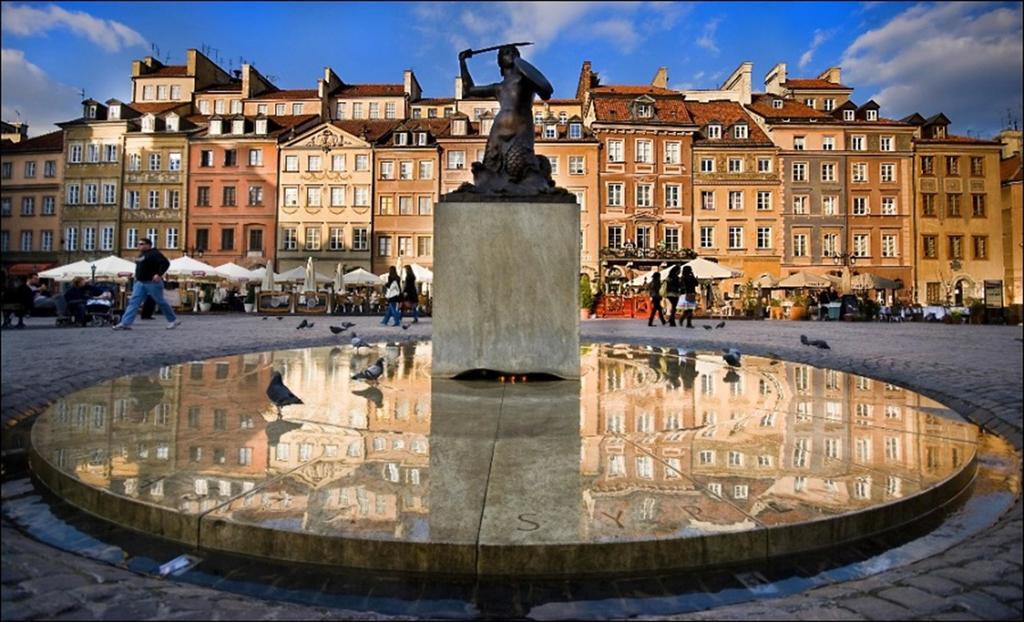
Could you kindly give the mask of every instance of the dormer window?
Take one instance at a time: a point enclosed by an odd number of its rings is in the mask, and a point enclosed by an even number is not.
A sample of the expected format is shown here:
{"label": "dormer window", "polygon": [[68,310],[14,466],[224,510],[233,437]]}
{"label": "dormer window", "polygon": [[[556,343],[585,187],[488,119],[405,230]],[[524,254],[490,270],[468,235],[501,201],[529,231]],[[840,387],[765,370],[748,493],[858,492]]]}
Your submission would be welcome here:
{"label": "dormer window", "polygon": [[843,110],[843,121],[853,121],[855,118],[855,110]]}
{"label": "dormer window", "polygon": [[878,121],[878,111],[873,109],[866,110],[866,119],[869,121]]}
{"label": "dormer window", "polygon": [[740,123],[733,127],[734,138],[739,139],[748,139],[748,125]]}
{"label": "dormer window", "polygon": [[466,120],[465,119],[454,119],[452,122],[452,131],[453,135],[462,136],[467,134]]}
{"label": "dormer window", "polygon": [[97,119],[97,105],[91,103],[87,108],[87,118],[92,119]]}
{"label": "dormer window", "polygon": [[428,134],[425,132],[417,132],[417,145],[422,146],[426,146],[428,143]]}
{"label": "dormer window", "polygon": [[946,135],[946,127],[941,125],[935,126],[934,131],[934,138],[944,138]]}
{"label": "dormer window", "polygon": [[243,110],[242,100],[231,100],[230,109],[232,114],[242,114]]}
{"label": "dormer window", "polygon": [[541,124],[543,121],[543,113],[541,112],[535,112],[534,115],[534,124],[537,125]]}
{"label": "dormer window", "polygon": [[209,135],[222,135],[222,119],[211,119],[209,127]]}
{"label": "dormer window", "polygon": [[557,128],[555,124],[548,124],[545,125],[543,137],[546,139],[553,139],[557,138]]}
{"label": "dormer window", "polygon": [[649,118],[653,117],[654,111],[653,105],[649,103],[643,102],[639,102],[636,107],[636,111],[637,117],[642,118]]}
{"label": "dormer window", "polygon": [[179,119],[178,115],[172,113],[165,118],[166,130],[170,132],[175,132],[179,131]]}
{"label": "dormer window", "polygon": [[244,128],[245,124],[244,119],[233,119],[232,122],[232,134],[239,135],[244,134]]}
{"label": "dormer window", "polygon": [[151,132],[155,131],[155,116],[151,114],[147,114],[142,117],[141,126],[143,132]]}
{"label": "dormer window", "polygon": [[721,125],[717,124],[710,124],[707,128],[707,137],[710,139],[721,139]]}
{"label": "dormer window", "polygon": [[261,135],[267,134],[267,119],[257,119],[255,122],[255,133]]}
{"label": "dormer window", "polygon": [[568,115],[565,111],[561,111],[558,116],[559,120],[559,123],[565,125],[568,119]]}
{"label": "dormer window", "polygon": [[573,122],[569,126],[569,139],[578,139],[582,138],[582,124]]}
{"label": "dormer window", "polygon": [[406,146],[408,143],[408,134],[404,132],[398,132],[395,136],[395,142],[396,146]]}
{"label": "dormer window", "polygon": [[783,107],[783,100],[777,98],[772,100],[772,107],[775,109],[782,109]]}
{"label": "dormer window", "polygon": [[116,120],[121,118],[121,105],[111,105],[108,109],[108,118],[112,120]]}

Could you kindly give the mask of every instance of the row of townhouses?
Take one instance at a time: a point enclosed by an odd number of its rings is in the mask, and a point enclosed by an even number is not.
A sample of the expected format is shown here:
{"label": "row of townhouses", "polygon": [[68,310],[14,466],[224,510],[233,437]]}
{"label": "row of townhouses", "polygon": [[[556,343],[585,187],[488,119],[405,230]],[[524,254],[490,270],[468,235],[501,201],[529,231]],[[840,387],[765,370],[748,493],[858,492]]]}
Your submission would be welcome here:
{"label": "row of townhouses", "polygon": [[[537,153],[550,159],[555,182],[577,196],[581,211],[581,266],[593,279],[611,283],[659,264],[698,255],[743,271],[727,288],[768,275],[776,279],[798,271],[835,274],[867,272],[902,282],[901,298],[918,303],[965,303],[997,287],[1007,305],[1021,305],[1021,132],[1007,129],[991,140],[954,135],[941,111],[891,120],[873,100],[857,103],[836,66],[813,78],[789,78],[785,63],[771,68],[759,93],[752,88],[752,63],[742,63],[717,90],[670,90],[667,69],[660,68],[649,85],[606,85],[584,60],[574,97],[534,103]],[[2,263],[14,273],[114,253],[130,257],[140,236],[151,237],[170,258],[187,253],[215,266],[231,261],[250,267],[270,265],[280,272],[314,259],[382,272],[400,262],[433,266],[433,204],[471,177],[470,164],[481,159],[498,102],[465,97],[458,78],[451,98],[425,98],[413,71],[405,70],[401,83],[348,84],[328,66],[313,89],[280,89],[249,64],[229,74],[196,50],[188,50],[185,65],[165,65],[150,56],[132,63],[131,101],[86,99],[79,118],[59,124],[60,131],[28,139],[25,126],[4,125],[2,160]]]}

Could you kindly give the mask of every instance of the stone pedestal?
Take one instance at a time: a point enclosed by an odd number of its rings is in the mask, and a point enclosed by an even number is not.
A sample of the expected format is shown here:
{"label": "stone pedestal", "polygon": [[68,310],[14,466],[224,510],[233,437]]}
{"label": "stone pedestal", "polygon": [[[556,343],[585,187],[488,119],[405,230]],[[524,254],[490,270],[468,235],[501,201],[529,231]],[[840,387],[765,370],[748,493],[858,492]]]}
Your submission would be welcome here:
{"label": "stone pedestal", "polygon": [[464,202],[444,201],[437,203],[434,222],[433,345],[432,375],[449,378],[465,372],[484,369],[519,374],[544,373],[566,378],[580,378],[579,322],[579,286],[580,212],[576,202]]}

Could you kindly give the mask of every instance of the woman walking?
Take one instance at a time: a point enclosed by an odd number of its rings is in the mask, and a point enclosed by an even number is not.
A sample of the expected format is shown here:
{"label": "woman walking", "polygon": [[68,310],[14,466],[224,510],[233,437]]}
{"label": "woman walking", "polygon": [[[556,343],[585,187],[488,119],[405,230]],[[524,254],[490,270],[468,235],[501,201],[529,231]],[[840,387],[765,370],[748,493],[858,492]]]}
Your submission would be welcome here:
{"label": "woman walking", "polygon": [[674,265],[669,271],[666,281],[666,287],[667,299],[670,305],[669,322],[669,326],[676,326],[676,313],[681,291],[681,282],[679,276],[680,266]]}
{"label": "woman walking", "polygon": [[391,266],[389,270],[387,285],[385,287],[385,296],[387,304],[384,317],[380,324],[387,325],[389,318],[394,318],[394,326],[399,326],[401,323],[401,312],[399,308],[399,304],[401,300],[402,292],[400,279],[396,267]]}
{"label": "woman walking", "polygon": [[661,293],[662,282],[660,272],[655,272],[649,287],[649,292],[651,299],[651,310],[648,322],[648,326],[653,326],[653,321],[656,313],[659,317],[662,325],[666,324],[666,322],[661,304],[662,300],[662,291]]}
{"label": "woman walking", "polygon": [[405,302],[409,305],[414,323],[418,323],[419,318],[418,307],[418,299],[419,295],[414,272],[411,265],[405,265],[405,277],[403,285],[403,295]]}
{"label": "woman walking", "polygon": [[[693,272],[692,268],[688,265],[683,267],[681,282],[681,290],[684,298],[683,305],[684,310],[683,317],[686,321],[685,328],[694,328],[692,324],[693,312],[696,305],[696,291],[699,283]],[[680,325],[683,325],[681,320]]]}

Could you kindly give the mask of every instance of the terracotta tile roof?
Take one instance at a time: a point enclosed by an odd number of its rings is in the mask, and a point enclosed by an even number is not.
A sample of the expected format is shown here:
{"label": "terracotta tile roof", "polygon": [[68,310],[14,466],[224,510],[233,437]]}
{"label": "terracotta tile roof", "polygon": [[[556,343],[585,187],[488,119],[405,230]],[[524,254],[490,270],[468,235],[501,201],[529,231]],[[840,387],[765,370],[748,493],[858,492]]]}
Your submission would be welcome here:
{"label": "terracotta tile roof", "polygon": [[[209,138],[229,141],[233,139],[248,139],[257,138],[276,139],[294,128],[318,118],[318,115],[295,115],[266,117],[268,121],[268,134],[261,136],[253,133],[253,125],[256,115],[250,115],[243,117],[248,121],[247,128],[247,133],[242,136],[234,135],[229,133],[213,136],[209,135],[206,125],[210,117],[205,117],[201,115],[194,115],[187,118],[190,122],[204,125],[203,129],[194,136],[198,138]],[[222,117],[226,120],[233,117]]]}
{"label": "terracotta tile roof", "polygon": [[810,79],[794,78],[782,83],[782,86],[791,89],[825,89],[852,90],[852,88],[841,84],[833,83],[823,79]]}
{"label": "terracotta tile roof", "polygon": [[[793,119],[819,119],[831,121],[833,117],[827,113],[814,109],[796,101],[779,97],[771,94],[754,95],[751,103],[746,108],[768,119],[788,118]],[[772,106],[773,99],[782,99],[783,107],[779,109]]]}
{"label": "terracotta tile roof", "polygon": [[161,77],[174,76],[188,76],[188,70],[187,65],[170,65],[161,67],[151,72],[140,75],[140,78],[157,76]]}
{"label": "terracotta tile roof", "polygon": [[189,102],[163,102],[159,103],[133,103],[124,105],[142,114],[150,113],[159,114],[173,110],[173,109],[189,105]]}
{"label": "terracotta tile roof", "polygon": [[387,136],[391,132],[401,124],[401,121],[387,120],[334,120],[331,124],[357,137],[364,137],[369,142],[376,142]]}
{"label": "terracotta tile roof", "polygon": [[879,117],[877,120],[871,121],[864,119],[855,119],[852,121],[843,121],[841,118],[836,120],[845,125],[859,125],[870,126],[875,125],[898,126],[909,128],[914,127],[914,124],[892,119]]}
{"label": "terracotta tile roof", "polygon": [[283,100],[314,99],[318,98],[318,89],[285,89],[264,93],[253,98],[255,100]]}
{"label": "terracotta tile roof", "polygon": [[998,141],[955,135],[948,135],[942,138],[918,138],[914,139],[916,143],[933,144],[966,144],[989,145],[1000,145],[1002,144]]}
{"label": "terracotta tile roof", "polygon": [[559,99],[553,98],[544,103],[552,105],[578,105],[581,103],[580,100],[573,98],[565,98]]}
{"label": "terracotta tile roof", "polygon": [[1024,169],[1022,169],[1022,159],[1020,153],[1016,154],[1008,158],[1000,160],[1000,178],[1003,183],[1016,182],[1021,182],[1024,178]]}
{"label": "terracotta tile roof", "polygon": [[357,97],[380,96],[404,96],[404,84],[343,84],[330,93],[331,96],[338,97]]}
{"label": "terracotta tile roof", "polygon": [[595,87],[591,89],[592,96],[605,94],[634,95],[640,95],[645,94],[653,96],[660,95],[679,96],[680,92],[669,89],[647,85],[609,85]]}
{"label": "terracotta tile roof", "polygon": [[[719,122],[722,126],[722,139],[706,139],[703,134],[695,138],[694,144],[698,146],[713,145],[773,145],[772,141],[747,113],[739,103],[730,101],[714,101],[705,103],[699,102],[686,102],[686,106],[696,124],[703,127],[712,122]],[[731,128],[740,122],[745,122],[748,127],[748,139],[735,139]]]}
{"label": "terracotta tile roof", "polygon": [[[592,89],[592,100],[598,122],[632,122],[646,124],[691,124],[692,120],[686,108],[683,97],[679,92],[652,86],[609,86]],[[650,118],[634,118],[631,110],[633,102],[643,94],[654,100],[654,116]]]}
{"label": "terracotta tile roof", "polygon": [[63,147],[63,130],[56,131],[31,138],[15,143],[8,141],[4,141],[2,149],[5,153],[12,152],[39,152],[62,151]]}

